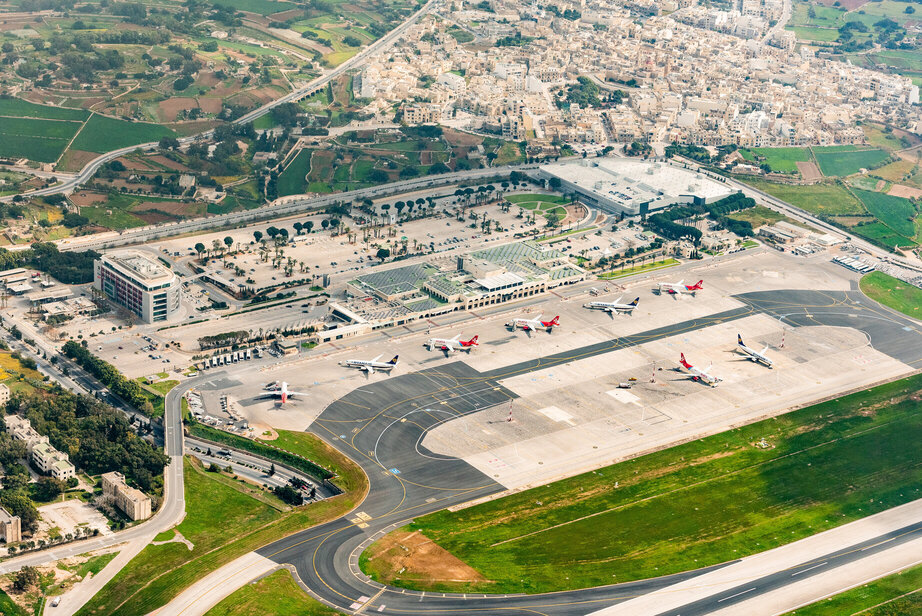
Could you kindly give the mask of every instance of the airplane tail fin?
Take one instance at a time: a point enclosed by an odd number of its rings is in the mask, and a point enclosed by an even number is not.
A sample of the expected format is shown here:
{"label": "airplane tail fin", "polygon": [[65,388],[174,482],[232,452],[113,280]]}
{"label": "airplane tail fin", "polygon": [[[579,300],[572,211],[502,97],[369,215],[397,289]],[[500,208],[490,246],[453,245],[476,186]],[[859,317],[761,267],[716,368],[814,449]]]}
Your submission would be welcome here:
{"label": "airplane tail fin", "polygon": [[466,345],[473,346],[479,345],[478,344],[478,342],[479,336],[476,335],[466,342]]}
{"label": "airplane tail fin", "polygon": [[559,316],[555,316],[550,323],[550,324],[555,326],[559,325]]}
{"label": "airplane tail fin", "polygon": [[740,334],[738,334],[738,345],[740,346],[744,346],[744,343],[742,339]]}
{"label": "airplane tail fin", "polygon": [[281,400],[282,404],[285,404],[287,402],[287,398],[288,396],[287,392],[283,392],[281,395]]}
{"label": "airplane tail fin", "polygon": [[689,286],[689,290],[701,290],[703,287],[703,280],[699,280],[696,284],[690,287]]}
{"label": "airplane tail fin", "polygon": [[684,355],[684,353],[680,353],[680,362],[685,369],[689,369],[693,366],[692,365],[688,363]]}
{"label": "airplane tail fin", "polygon": [[635,307],[638,305],[639,301],[640,298],[638,297],[629,304],[630,305]]}
{"label": "airplane tail fin", "polygon": [[397,355],[395,355],[388,363],[392,365],[397,365],[399,356]]}

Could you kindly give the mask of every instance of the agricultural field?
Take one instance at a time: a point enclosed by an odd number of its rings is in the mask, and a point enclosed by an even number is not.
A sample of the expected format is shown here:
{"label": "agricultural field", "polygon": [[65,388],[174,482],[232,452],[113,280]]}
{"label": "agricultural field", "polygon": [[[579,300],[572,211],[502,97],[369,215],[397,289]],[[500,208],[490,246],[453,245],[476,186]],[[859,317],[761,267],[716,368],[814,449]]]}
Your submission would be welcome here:
{"label": "agricultural field", "polygon": [[39,162],[51,163],[57,160],[63,153],[70,141],[84,124],[77,121],[51,120],[24,118],[0,117],[0,156],[11,158],[26,158]]}
{"label": "agricultural field", "polygon": [[285,196],[302,193],[305,187],[307,174],[310,170],[313,149],[302,149],[288,165],[280,175],[278,179],[278,192],[279,196]]}
{"label": "agricultural field", "polygon": [[[441,511],[418,518],[398,532],[419,532],[472,570],[472,581],[462,584],[433,580],[410,565],[404,571],[391,566],[391,556],[381,548],[387,537],[372,545],[360,558],[360,567],[377,580],[406,587],[439,591],[532,593],[577,589],[664,575],[728,561],[788,543],[919,498],[922,470],[917,465],[913,436],[922,428],[922,403],[916,395],[922,386],[922,376],[917,375],[574,477],[455,512]],[[766,449],[752,446],[763,437],[772,445]]]}
{"label": "agricultural field", "polygon": [[860,282],[860,290],[870,298],[893,309],[912,317],[918,319],[922,310],[922,290],[908,283],[878,271],[863,276]]}
{"label": "agricultural field", "polygon": [[741,153],[746,160],[760,164],[767,164],[773,172],[797,175],[798,170],[795,162],[807,162],[811,160],[810,152],[807,148],[793,147],[781,147],[777,148],[754,148],[740,149]]}
{"label": "agricultural field", "polygon": [[72,146],[74,150],[102,153],[121,148],[156,141],[163,137],[175,137],[174,131],[160,125],[144,123],[133,123],[94,114],[87,122],[84,128],[74,141]]}
{"label": "agricultural field", "polygon": [[881,193],[855,189],[854,192],[867,208],[869,212],[884,224],[899,233],[909,238],[914,237],[916,233],[914,220],[918,213],[916,207],[910,200]]}
{"label": "agricultural field", "polygon": [[888,152],[878,149],[859,149],[854,146],[831,146],[827,147],[817,147],[811,148],[818,165],[825,176],[829,177],[833,176],[842,177],[856,173],[861,169],[871,169],[891,157]]}

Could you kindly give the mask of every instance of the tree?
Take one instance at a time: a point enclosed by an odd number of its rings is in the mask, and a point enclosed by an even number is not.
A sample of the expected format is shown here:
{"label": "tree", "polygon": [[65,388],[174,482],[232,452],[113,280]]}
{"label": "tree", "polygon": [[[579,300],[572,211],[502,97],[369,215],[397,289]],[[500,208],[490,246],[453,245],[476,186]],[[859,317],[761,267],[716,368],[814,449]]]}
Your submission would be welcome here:
{"label": "tree", "polygon": [[314,226],[314,222],[311,220],[307,220],[304,224],[303,228],[306,229],[307,233],[309,234],[311,233]]}
{"label": "tree", "polygon": [[55,478],[44,476],[38,479],[35,486],[35,496],[37,500],[46,502],[54,499],[64,492],[65,486],[63,482]]}
{"label": "tree", "polygon": [[206,249],[204,244],[200,242],[195,244],[194,248],[200,259],[201,259],[201,255],[205,252]]}
{"label": "tree", "polygon": [[38,571],[35,567],[29,566],[25,566],[17,572],[13,574],[13,590],[20,593],[27,591],[30,588],[38,584],[40,578]]}
{"label": "tree", "polygon": [[303,224],[300,222],[295,222],[293,225],[297,235],[300,235],[303,228]]}
{"label": "tree", "polygon": [[390,257],[390,250],[382,247],[378,249],[376,253],[376,257],[383,262],[385,260]]}
{"label": "tree", "polygon": [[270,476],[274,476],[276,472],[276,469],[274,463],[271,464],[267,474]]}
{"label": "tree", "polygon": [[328,219],[324,219],[321,221],[321,225],[324,230],[325,230],[329,227],[330,223]]}
{"label": "tree", "polygon": [[233,241],[232,237],[228,236],[226,236],[223,240],[223,242],[228,249],[233,245]]}
{"label": "tree", "polygon": [[254,234],[254,238],[257,243],[261,241],[263,234],[262,232],[257,230],[258,231],[254,231],[253,236]]}

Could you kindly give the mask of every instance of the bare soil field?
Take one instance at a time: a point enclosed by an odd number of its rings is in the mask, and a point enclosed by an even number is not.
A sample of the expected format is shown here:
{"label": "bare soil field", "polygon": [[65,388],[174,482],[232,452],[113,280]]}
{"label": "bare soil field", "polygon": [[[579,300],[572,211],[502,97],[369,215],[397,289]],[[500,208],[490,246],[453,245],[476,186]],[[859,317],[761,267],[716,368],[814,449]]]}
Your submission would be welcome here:
{"label": "bare soil field", "polygon": [[206,87],[213,87],[219,84],[220,81],[214,72],[204,72],[199,74],[195,82]]}
{"label": "bare soil field", "polygon": [[165,100],[158,103],[158,116],[161,121],[172,121],[176,119],[177,115],[180,111],[193,109],[198,107],[198,103],[195,98],[185,97],[174,97]]}
{"label": "bare soil field", "polygon": [[[456,583],[482,582],[487,581],[481,574],[419,532],[394,532],[385,536],[369,548],[368,557],[372,568],[378,571],[385,569],[391,573],[391,579],[400,578],[404,580],[424,580],[428,583],[437,583],[441,582]],[[386,583],[390,580],[379,580]],[[384,562],[373,563],[377,560]]]}
{"label": "bare soil field", "polygon": [[812,162],[805,162],[797,161],[796,165],[802,177],[806,180],[812,180],[821,179],[823,176],[816,164]]}
{"label": "bare soil field", "polygon": [[133,211],[132,214],[137,218],[143,221],[147,224],[158,224],[160,223],[174,221],[175,218],[160,212],[154,211]]}
{"label": "bare soil field", "polygon": [[196,98],[198,105],[204,112],[217,114],[222,110],[223,102],[221,98],[205,97]]}
{"label": "bare soil field", "polygon": [[899,197],[914,199],[922,197],[922,190],[904,185],[900,184],[893,184],[887,194]]}
{"label": "bare soil field", "polygon": [[141,202],[132,209],[132,213],[138,215],[156,210],[155,214],[160,213],[181,217],[187,217],[199,214],[203,204],[197,203],[167,202]]}
{"label": "bare soil field", "polygon": [[65,171],[78,171],[100,154],[78,150],[68,149],[62,157],[58,165],[58,169]]}
{"label": "bare soil field", "polygon": [[481,143],[482,138],[475,135],[449,129],[443,129],[443,138],[450,144],[454,146],[464,146],[468,147],[475,146]]}
{"label": "bare soil field", "polygon": [[143,160],[139,160],[132,158],[123,157],[118,159],[125,167],[126,169],[136,171],[152,171],[157,169],[147,164]]}
{"label": "bare soil field", "polygon": [[301,17],[304,13],[304,11],[299,9],[293,9],[274,14],[269,16],[270,20],[281,22],[285,21],[290,18],[296,18]]}
{"label": "bare soil field", "polygon": [[106,195],[102,193],[87,191],[74,192],[70,197],[70,200],[79,207],[97,205],[95,204],[103,203],[106,199]]}
{"label": "bare soil field", "polygon": [[190,171],[188,167],[161,155],[158,155],[148,158],[153,162],[173,170],[181,172],[186,172]]}

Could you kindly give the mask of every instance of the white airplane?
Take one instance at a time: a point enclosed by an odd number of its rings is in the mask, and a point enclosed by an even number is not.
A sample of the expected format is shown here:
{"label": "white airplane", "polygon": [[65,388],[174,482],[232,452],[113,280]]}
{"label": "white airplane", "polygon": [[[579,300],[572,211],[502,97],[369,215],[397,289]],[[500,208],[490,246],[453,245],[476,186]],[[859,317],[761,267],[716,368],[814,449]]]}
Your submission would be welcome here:
{"label": "white airplane", "polygon": [[476,346],[478,346],[478,336],[473,336],[469,341],[460,340],[460,334],[451,339],[431,338],[427,341],[426,346],[428,346],[430,351],[437,348],[448,353],[465,350],[469,352]]}
{"label": "white airplane", "polygon": [[398,363],[398,356],[395,355],[390,361],[386,362],[378,361],[382,355],[380,355],[371,360],[360,360],[350,359],[339,362],[341,366],[360,369],[372,375],[376,370],[389,371],[395,367]]}
{"label": "white airplane", "polygon": [[703,287],[703,280],[700,280],[693,285],[685,285],[683,280],[678,281],[680,282],[675,283],[661,282],[656,284],[661,292],[665,292],[674,295],[680,295],[685,292],[690,292],[693,296],[697,290],[701,290]]}
{"label": "white airplane", "polygon": [[709,374],[710,366],[704,370],[699,369],[688,363],[683,352],[680,355],[680,363],[687,371],[693,380],[703,382],[713,387],[723,379]]}
{"label": "white airplane", "polygon": [[280,387],[271,389],[269,395],[272,397],[278,397],[281,399],[281,403],[284,404],[292,397],[302,397],[310,395],[304,392],[289,391],[287,382],[282,381]]}
{"label": "white airplane", "polygon": [[639,297],[629,303],[625,304],[621,303],[623,296],[612,302],[592,301],[584,304],[584,308],[594,309],[598,309],[606,311],[612,315],[617,312],[630,314],[637,306],[639,302]]}
{"label": "white airplane", "polygon": [[768,344],[762,351],[757,351],[745,345],[739,333],[738,336],[738,349],[746,355],[754,362],[761,363],[769,368],[773,368],[773,361],[765,355],[765,354],[769,348]]}
{"label": "white airplane", "polygon": [[554,327],[559,326],[559,316],[555,316],[551,321],[541,321],[541,314],[537,318],[533,319],[518,318],[506,324],[506,327],[513,329],[520,328],[527,332],[534,331],[541,329],[551,332]]}

